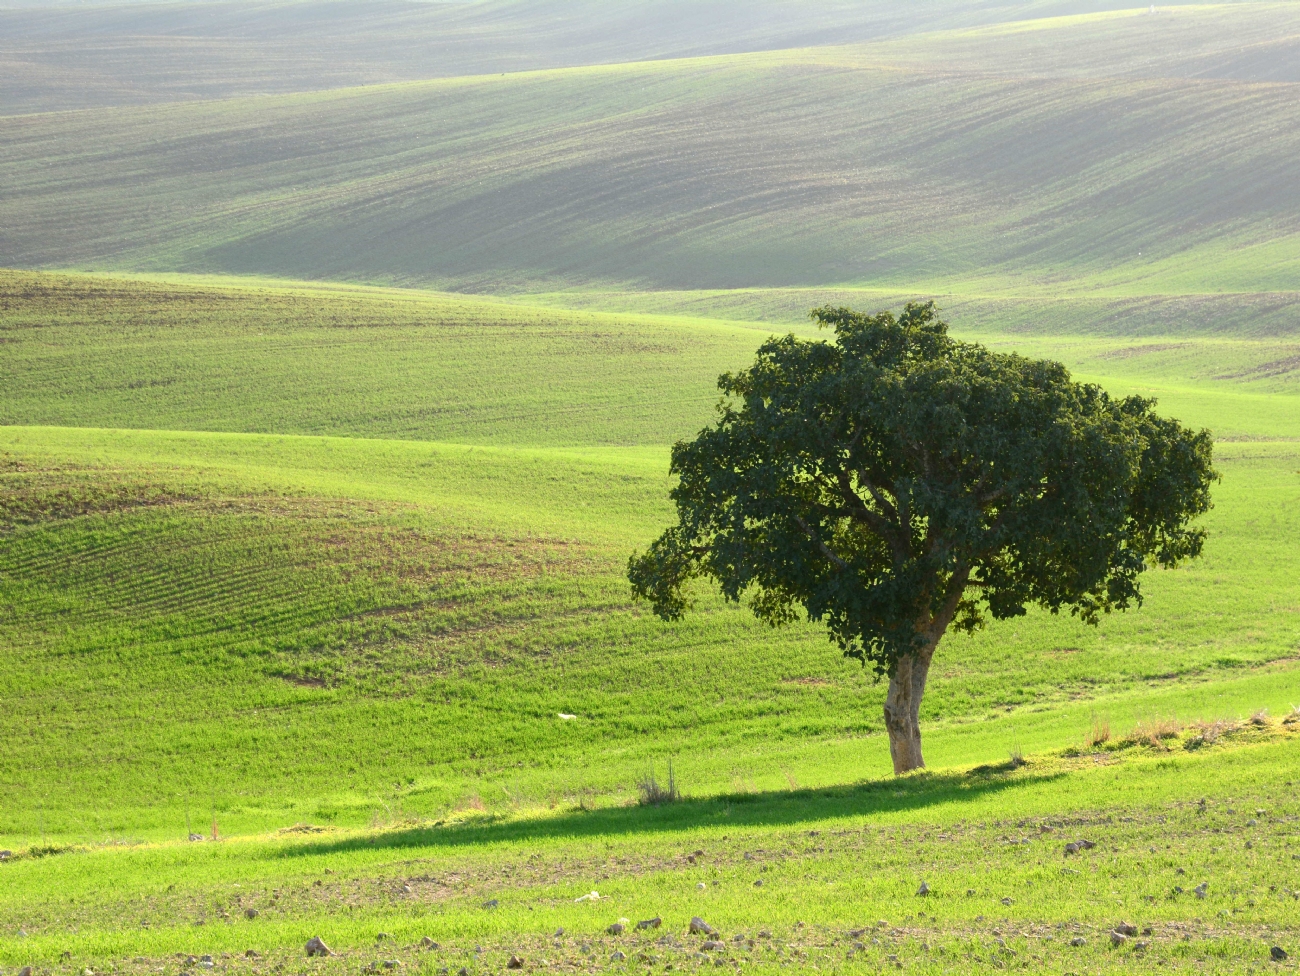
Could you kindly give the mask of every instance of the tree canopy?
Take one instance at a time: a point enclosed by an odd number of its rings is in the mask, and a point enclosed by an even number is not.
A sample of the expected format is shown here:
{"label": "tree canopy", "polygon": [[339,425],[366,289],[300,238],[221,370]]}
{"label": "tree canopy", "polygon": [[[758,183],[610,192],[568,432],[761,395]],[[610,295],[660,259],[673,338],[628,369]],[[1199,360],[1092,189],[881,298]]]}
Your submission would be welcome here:
{"label": "tree canopy", "polygon": [[763,344],[751,368],[719,378],[723,398],[717,423],[672,450],[678,522],[628,565],[632,587],[663,619],[677,619],[688,609],[687,583],[710,578],[729,600],[747,599],[756,616],[777,626],[805,615],[822,623],[843,650],[891,678],[890,698],[908,715],[885,715],[891,736],[914,739],[896,770],[922,765],[916,714],[934,646],[950,627],[971,631],[987,620],[1022,616],[1030,605],[1074,613],[1088,622],[1141,603],[1140,575],[1149,566],[1171,567],[1200,554],[1206,534],[1192,522],[1211,507],[1212,438],[1154,413],[1154,401],[1139,397],[1113,398],[1096,385],[1074,383],[1065,367],[952,339],[931,303],[907,305],[900,316],[820,307],[811,316],[835,332],[834,342],[782,337]]}

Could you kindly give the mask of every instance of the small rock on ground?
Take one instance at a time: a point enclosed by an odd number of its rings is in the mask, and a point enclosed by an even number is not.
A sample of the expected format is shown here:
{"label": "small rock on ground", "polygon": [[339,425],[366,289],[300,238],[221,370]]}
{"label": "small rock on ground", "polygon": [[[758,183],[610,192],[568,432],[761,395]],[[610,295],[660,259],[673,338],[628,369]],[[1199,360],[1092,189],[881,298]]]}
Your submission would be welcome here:
{"label": "small rock on ground", "polygon": [[711,936],[717,935],[717,931],[699,917],[692,917],[689,926],[689,930],[690,934],[701,934]]}
{"label": "small rock on ground", "polygon": [[1288,958],[1288,953],[1280,947],[1276,946],[1273,946],[1270,951],[1271,958],[1275,961],[1279,962],[1284,961]]}
{"label": "small rock on ground", "polygon": [[507,968],[515,970],[524,968],[525,963],[524,958],[512,954],[507,964]]}
{"label": "small rock on ground", "polygon": [[616,936],[621,935],[625,932],[625,926],[622,924],[617,922],[610,925],[606,930],[608,934]]}
{"label": "small rock on ground", "polygon": [[658,916],[654,918],[640,921],[636,924],[636,929],[641,930],[658,929],[662,924],[662,918]]}
{"label": "small rock on ground", "polygon": [[333,955],[332,950],[317,936],[313,936],[306,944],[306,954],[310,957],[323,957]]}

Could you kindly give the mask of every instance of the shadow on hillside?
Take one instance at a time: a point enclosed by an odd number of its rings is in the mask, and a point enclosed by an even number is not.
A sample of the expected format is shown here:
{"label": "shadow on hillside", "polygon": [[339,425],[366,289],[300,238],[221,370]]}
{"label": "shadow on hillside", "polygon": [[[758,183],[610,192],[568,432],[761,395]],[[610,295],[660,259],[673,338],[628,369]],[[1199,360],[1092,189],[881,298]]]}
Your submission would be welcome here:
{"label": "shadow on hillside", "polygon": [[603,836],[670,834],[705,828],[787,827],[837,818],[918,811],[940,804],[967,803],[1032,785],[1045,784],[1061,777],[1062,773],[1013,772],[1009,765],[984,767],[965,773],[926,773],[895,780],[883,780],[819,789],[733,794],[697,799],[689,798],[661,806],[628,806],[592,809],[574,808],[548,816],[528,817],[485,815],[463,822],[438,826],[434,825],[286,846],[280,856],[297,857],[389,848],[447,848],[542,840],[578,840]]}

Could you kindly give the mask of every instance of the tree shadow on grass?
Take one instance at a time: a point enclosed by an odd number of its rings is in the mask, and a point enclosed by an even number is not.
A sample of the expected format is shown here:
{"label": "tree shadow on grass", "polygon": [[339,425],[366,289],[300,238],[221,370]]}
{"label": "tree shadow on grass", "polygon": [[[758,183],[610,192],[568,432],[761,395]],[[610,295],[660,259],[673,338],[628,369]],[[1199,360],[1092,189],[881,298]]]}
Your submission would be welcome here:
{"label": "tree shadow on grass", "polygon": [[296,857],[403,848],[451,848],[545,840],[579,840],[599,837],[682,833],[704,828],[788,827],[845,817],[916,812],[939,804],[968,803],[1029,786],[1052,782],[1066,775],[1062,772],[1040,773],[1018,771],[1011,763],[983,767],[964,773],[924,773],[914,776],[815,789],[728,794],[696,799],[688,798],[657,806],[626,806],[590,809],[576,808],[546,816],[526,817],[487,814],[468,820],[331,840],[323,839],[284,847],[279,856]]}

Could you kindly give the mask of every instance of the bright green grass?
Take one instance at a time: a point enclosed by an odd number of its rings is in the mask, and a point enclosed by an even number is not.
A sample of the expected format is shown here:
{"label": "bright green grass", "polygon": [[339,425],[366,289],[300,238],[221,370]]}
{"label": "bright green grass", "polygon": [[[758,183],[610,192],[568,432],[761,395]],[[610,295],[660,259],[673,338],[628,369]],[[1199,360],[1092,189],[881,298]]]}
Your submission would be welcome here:
{"label": "bright green grass", "polygon": [[[986,968],[1105,972],[1234,972],[1267,963],[1271,945],[1293,946],[1298,932],[1295,733],[1274,728],[1189,752],[1191,736],[1074,759],[1038,757],[1016,773],[1006,765],[810,791],[791,784],[758,792],[744,784],[726,796],[659,808],[572,809],[508,818],[474,815],[357,833],[335,831],[210,843],[75,850],[7,863],[0,898],[0,961],[78,967],[93,964],[127,972],[184,972],[184,953],[212,954],[221,970],[349,972],[384,959],[431,974],[446,966],[497,972],[517,953],[533,971],[694,969],[714,956],[765,972],[792,966],[867,973],[895,963],[922,973],[981,971]],[[602,931],[617,918],[663,918],[659,931],[610,937]],[[698,956],[703,940],[684,931],[692,915],[704,916],[727,941]],[[323,936],[342,957],[306,965],[300,947],[313,935]],[[1113,948],[1107,933],[1122,920],[1140,927],[1143,934]],[[1064,844],[1082,838],[1098,846],[1072,858],[1063,855]],[[923,900],[915,893],[923,880],[933,893]],[[434,938],[437,949],[421,950],[420,937]],[[601,900],[574,903],[594,889]]]}
{"label": "bright green grass", "polygon": [[0,423],[265,431],[535,444],[666,444],[697,429],[712,414],[717,373],[744,365],[762,337],[750,328],[700,320],[564,313],[447,295],[275,287],[154,284],[0,272],[0,300],[8,308],[0,325],[0,358],[8,375],[0,395]]}
{"label": "bright green grass", "polygon": [[[700,612],[670,628],[629,604],[621,566],[668,519],[662,451],[555,451],[273,436],[7,428],[3,437],[12,528],[2,555],[6,729],[4,836],[30,842],[40,832],[89,840],[176,833],[185,811],[217,808],[229,831],[245,831],[304,817],[358,825],[396,801],[429,815],[479,795],[495,804],[625,791],[639,771],[676,753],[683,777],[701,788],[781,775],[774,756],[802,781],[830,782],[884,768],[878,711],[883,688],[835,652],[815,626],[773,632],[707,598]],[[1219,451],[1225,480],[1208,523],[1213,539],[1207,558],[1183,571],[1150,576],[1144,609],[1091,628],[1041,615],[946,643],[925,705],[938,763],[1001,756],[1014,743],[1057,746],[1077,739],[1099,707],[1126,721],[1143,712],[1219,715],[1300,701],[1291,672],[1275,668],[1294,654],[1300,593],[1289,570],[1300,531],[1300,453],[1288,445],[1232,445]]]}
{"label": "bright green grass", "polygon": [[[806,319],[811,305],[827,301],[876,311],[919,296],[892,293],[828,291],[629,295],[621,303],[654,313],[597,313],[413,291],[242,282],[236,279],[138,281],[5,271],[0,274],[0,300],[13,308],[0,322],[0,358],[12,376],[0,391],[0,423],[322,434],[500,444],[568,446],[665,445],[693,434],[712,419],[718,373],[746,365],[769,329],[818,336]],[[1275,338],[1269,323],[1296,313],[1284,300],[1260,324],[1248,314],[1250,299],[1241,299],[1227,323],[1219,315],[1226,302],[1187,318],[1166,307],[1147,312],[1160,325],[1137,339],[1103,333],[1099,320],[1130,321],[1126,306],[1083,301],[1033,314],[1034,301],[940,300],[956,334],[996,347],[1056,359],[1116,392],[1158,397],[1164,411],[1226,439],[1292,439],[1300,429],[1300,348],[1285,330]],[[544,295],[546,302],[620,304],[615,295]],[[1220,328],[1208,336],[1198,323],[1210,320]]]}
{"label": "bright green grass", "polygon": [[[0,965],[171,973],[185,967],[171,953],[215,953],[222,970],[302,970],[301,943],[317,933],[348,955],[316,967],[339,973],[385,957],[422,971],[496,970],[516,951],[534,968],[603,969],[616,949],[687,969],[699,963],[689,951],[598,935],[615,918],[663,916],[677,938],[693,913],[732,933],[776,936],[727,950],[748,968],[873,969],[892,960],[926,973],[1025,964],[1046,971],[1158,971],[1163,964],[1235,972],[1296,939],[1295,734],[1275,721],[1300,702],[1299,633],[1300,456],[1286,379],[1248,373],[1290,354],[1276,339],[1170,337],[1167,341],[975,331],[994,343],[1062,357],[1117,390],[1156,388],[1183,415],[1240,439],[1218,445],[1219,486],[1204,560],[1147,578],[1145,607],[1092,628],[1040,614],[943,643],[923,715],[930,774],[894,782],[878,717],[883,690],[809,624],[772,632],[702,591],[699,611],[669,627],[630,603],[622,567],[669,519],[666,442],[708,421],[715,373],[747,360],[768,327],[638,315],[603,316],[375,290],[8,276],[5,280],[0,410],[0,607],[0,845],[21,855],[0,865]],[[1142,720],[1243,718],[1265,707],[1274,723],[1192,750],[1191,732],[1166,743],[1067,757],[1099,720],[1121,736]],[[657,810],[629,807],[637,779],[671,760],[689,801]],[[1110,948],[1106,931],[1122,918],[1154,928],[1146,953]],[[1059,847],[1078,834],[1102,847],[1066,863]],[[503,375],[519,410],[483,406]],[[413,400],[432,406],[416,425],[392,421]],[[225,844],[184,844],[216,820]],[[448,946],[435,954],[411,946],[425,933]],[[586,408],[557,423],[554,408],[586,399]],[[1004,767],[1016,749],[1031,759],[1019,772]],[[250,947],[266,960],[220,959]],[[575,904],[594,887],[611,900]],[[321,833],[277,833],[298,822]],[[850,937],[881,918],[886,930]],[[397,937],[372,952],[377,931]]]}

